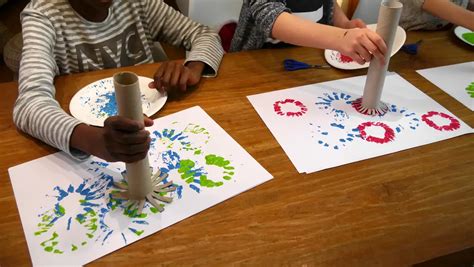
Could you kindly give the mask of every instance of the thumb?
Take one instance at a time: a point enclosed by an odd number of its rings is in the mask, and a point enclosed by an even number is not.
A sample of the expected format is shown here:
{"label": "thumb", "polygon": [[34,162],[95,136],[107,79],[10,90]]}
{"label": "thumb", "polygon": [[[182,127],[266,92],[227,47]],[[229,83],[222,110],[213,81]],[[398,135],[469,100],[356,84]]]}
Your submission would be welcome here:
{"label": "thumb", "polygon": [[145,127],[149,127],[153,125],[154,123],[154,121],[145,115],[144,116],[144,123]]}

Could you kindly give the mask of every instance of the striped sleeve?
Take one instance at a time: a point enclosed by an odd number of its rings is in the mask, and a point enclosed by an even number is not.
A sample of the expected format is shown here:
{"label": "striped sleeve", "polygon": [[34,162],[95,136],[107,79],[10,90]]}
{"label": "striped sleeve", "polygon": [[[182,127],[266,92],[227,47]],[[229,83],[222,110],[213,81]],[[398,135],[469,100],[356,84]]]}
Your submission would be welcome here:
{"label": "striped sleeve", "polygon": [[55,31],[50,21],[37,11],[30,9],[25,9],[22,14],[22,19],[23,47],[19,75],[19,95],[14,106],[13,117],[15,123],[19,129],[79,159],[85,158],[89,156],[79,151],[71,151],[70,146],[70,138],[74,129],[80,122],[66,113],[55,99],[54,77],[58,70],[53,54],[55,39]]}
{"label": "striped sleeve", "polygon": [[214,32],[208,27],[193,21],[159,0],[145,0],[144,12],[151,32],[152,38],[177,46],[182,46],[190,52],[186,62],[195,61],[200,61],[206,64],[210,68],[206,68],[204,75],[216,76],[223,54],[223,49],[218,34]]}

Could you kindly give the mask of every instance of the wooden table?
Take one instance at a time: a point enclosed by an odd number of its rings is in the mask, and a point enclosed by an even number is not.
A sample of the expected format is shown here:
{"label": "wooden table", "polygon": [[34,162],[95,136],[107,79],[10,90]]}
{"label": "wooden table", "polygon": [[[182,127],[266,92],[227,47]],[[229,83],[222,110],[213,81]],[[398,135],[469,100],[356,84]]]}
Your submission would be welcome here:
{"label": "wooden table", "polygon": [[[142,240],[95,261],[91,265],[131,265],[132,259],[136,266],[161,264],[170,265],[220,265],[229,263],[251,265],[386,266],[407,266],[474,246],[474,138],[470,134],[448,140],[307,175],[299,174],[247,99],[247,95],[365,74],[366,70],[349,71],[331,70],[304,70],[290,73],[283,70],[281,62],[288,57],[315,63],[324,63],[323,51],[307,48],[277,49],[228,54],[224,58],[218,78],[204,80],[198,89],[182,99],[168,102],[158,116],[163,116],[198,104],[274,176],[272,180]],[[0,266],[18,266],[31,264],[7,169],[18,164],[56,152],[56,150],[17,131],[11,119],[17,83],[0,84],[1,101],[0,110],[0,205],[2,212],[0,219]],[[416,69],[452,64],[474,60],[474,50],[455,38],[451,32],[409,32],[407,43],[423,39],[420,53],[414,57],[401,52],[392,58],[390,70],[395,71],[452,112],[472,127],[474,126],[474,113],[417,74]],[[57,98],[65,109],[77,90],[93,81],[110,76],[118,70],[105,70],[91,73],[64,76],[57,79]],[[145,76],[151,76],[158,65],[124,68]]]}

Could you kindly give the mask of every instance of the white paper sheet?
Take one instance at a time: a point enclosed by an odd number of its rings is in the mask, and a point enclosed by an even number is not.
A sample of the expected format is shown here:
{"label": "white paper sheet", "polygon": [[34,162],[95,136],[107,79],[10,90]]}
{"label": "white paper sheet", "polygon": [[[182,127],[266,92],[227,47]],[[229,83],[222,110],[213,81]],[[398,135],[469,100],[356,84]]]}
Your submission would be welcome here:
{"label": "white paper sheet", "polygon": [[457,118],[447,110],[405,80],[397,74],[388,74],[385,83],[382,99],[390,108],[388,113],[380,117],[376,117],[360,114],[351,105],[353,101],[361,97],[366,76],[357,77],[333,81],[255,95],[248,97],[253,106],[282,147],[300,173],[310,173],[419,146],[450,138],[472,132],[471,128]]}
{"label": "white paper sheet", "polygon": [[164,212],[160,213],[147,204],[141,216],[136,216],[124,206],[124,202],[110,198],[109,194],[113,190],[111,180],[121,181],[121,173],[124,169],[124,163],[110,164],[94,157],[84,163],[78,163],[61,152],[29,162],[9,169],[10,176],[14,191],[31,257],[34,265],[82,265],[145,237],[258,185],[271,179],[271,175],[260,165],[199,107],[195,107],[155,120],[154,126],[148,129],[152,134],[153,142],[149,154],[150,164],[155,170],[159,168],[169,174],[167,181],[173,181],[179,188],[172,194],[174,198],[173,202],[164,206]]}
{"label": "white paper sheet", "polygon": [[474,61],[464,63],[439,67],[419,70],[417,72],[441,89],[453,97],[474,112]]}

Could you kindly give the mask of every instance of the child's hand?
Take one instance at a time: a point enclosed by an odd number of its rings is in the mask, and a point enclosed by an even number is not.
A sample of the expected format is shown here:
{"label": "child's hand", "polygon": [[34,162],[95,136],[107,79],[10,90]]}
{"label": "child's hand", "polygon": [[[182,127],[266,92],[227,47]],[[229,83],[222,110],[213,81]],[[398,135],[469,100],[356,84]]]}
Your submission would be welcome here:
{"label": "child's hand", "polygon": [[139,122],[119,116],[108,117],[104,122],[104,127],[95,127],[84,124],[79,124],[73,131],[70,142],[71,147],[101,158],[109,162],[121,161],[129,163],[138,161],[146,157],[151,141],[149,133],[145,128],[153,125],[153,120],[145,117],[143,122]]}
{"label": "child's hand", "polygon": [[348,20],[345,24],[343,28],[349,29],[356,28],[365,28],[367,27],[365,23],[360,19],[351,19],[353,20]]}
{"label": "child's hand", "polygon": [[181,61],[169,61],[162,63],[157,71],[154,75],[154,81],[149,84],[149,88],[157,88],[162,94],[164,91],[168,92],[178,90],[182,92],[186,91],[188,86],[193,86],[199,83],[201,76],[203,70],[205,66],[204,63],[196,61],[187,63],[187,66],[183,65]]}
{"label": "child's hand", "polygon": [[366,28],[354,28],[346,31],[344,35],[340,44],[339,52],[350,57],[360,64],[364,64],[372,59],[372,56],[374,56],[379,60],[382,65],[385,64],[385,55],[387,52],[387,48],[385,43],[379,35],[372,31]]}
{"label": "child's hand", "polygon": [[104,122],[104,126],[102,135],[103,139],[103,145],[98,147],[103,147],[102,151],[99,150],[98,156],[110,162],[117,161],[122,161],[128,163],[135,162],[146,157],[151,143],[150,133],[144,128],[153,125],[153,121],[145,116],[144,123],[135,121],[121,116],[108,117]]}

